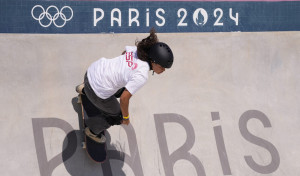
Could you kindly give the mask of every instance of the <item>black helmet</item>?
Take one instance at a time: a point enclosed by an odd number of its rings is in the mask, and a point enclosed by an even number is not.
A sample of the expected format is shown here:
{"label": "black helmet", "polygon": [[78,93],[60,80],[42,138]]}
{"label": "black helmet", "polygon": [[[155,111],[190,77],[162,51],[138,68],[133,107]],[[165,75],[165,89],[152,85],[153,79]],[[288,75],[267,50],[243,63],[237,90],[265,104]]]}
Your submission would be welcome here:
{"label": "black helmet", "polygon": [[173,54],[171,50],[168,45],[162,42],[159,42],[155,44],[149,49],[149,51],[148,55],[151,61],[160,65],[165,68],[171,68],[171,67],[173,63]]}

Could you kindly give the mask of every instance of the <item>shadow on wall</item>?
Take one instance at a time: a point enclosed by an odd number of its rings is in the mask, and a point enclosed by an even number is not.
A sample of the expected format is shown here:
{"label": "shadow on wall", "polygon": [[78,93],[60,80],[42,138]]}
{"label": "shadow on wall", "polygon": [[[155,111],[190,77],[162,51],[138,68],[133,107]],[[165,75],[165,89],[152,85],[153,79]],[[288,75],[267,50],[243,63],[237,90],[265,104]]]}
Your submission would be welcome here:
{"label": "shadow on wall", "polygon": [[[83,120],[82,116],[81,107],[77,102],[77,97],[72,98],[72,103],[74,110],[78,113],[79,129],[81,130],[74,130],[69,133],[64,140],[63,145],[62,154],[62,158],[65,166],[70,175],[75,176],[81,176],[86,175],[90,176],[97,175],[103,175],[108,176],[115,175],[119,175],[121,176],[126,174],[122,170],[124,164],[125,154],[122,152],[117,151],[116,146],[111,144],[111,139],[110,135],[106,130],[106,134],[107,142],[106,141],[107,149],[107,160],[103,163],[97,163],[91,160],[88,155],[85,149],[82,148],[82,142],[84,141],[83,128]],[[69,139],[74,139],[73,135],[76,135],[76,142]],[[72,148],[76,148],[76,151],[72,151]],[[112,159],[118,162],[110,162]]]}
{"label": "shadow on wall", "polygon": [[[122,150],[122,146],[111,145],[110,133],[106,132],[107,143],[106,141],[107,149],[107,161],[101,164],[91,160],[85,150],[81,146],[83,139],[83,122],[80,104],[77,103],[77,97],[72,98],[72,103],[74,110],[78,113],[79,130],[74,130],[72,126],[67,122],[61,119],[52,117],[40,118],[32,118],[32,123],[34,139],[38,163],[41,176],[46,176],[57,175],[56,172],[57,168],[63,163],[68,173],[73,176],[91,176],[106,175],[104,176],[116,175],[120,176],[125,175],[122,169],[125,163],[130,167],[135,175],[144,175],[143,172],[136,139],[136,135],[134,129],[131,125],[126,126],[122,126],[127,134],[128,138],[129,155],[122,151],[118,151],[117,148]],[[65,132],[66,136],[63,141],[62,152],[51,158],[48,158],[46,148],[44,132],[44,128],[58,128]]]}

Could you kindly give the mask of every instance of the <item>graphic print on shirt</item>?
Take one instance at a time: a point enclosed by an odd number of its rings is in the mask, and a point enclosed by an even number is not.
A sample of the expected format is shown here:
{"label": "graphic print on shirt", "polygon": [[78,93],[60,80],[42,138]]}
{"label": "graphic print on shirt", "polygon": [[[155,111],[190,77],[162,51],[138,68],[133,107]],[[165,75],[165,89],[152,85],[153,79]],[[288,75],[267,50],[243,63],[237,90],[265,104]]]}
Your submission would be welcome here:
{"label": "graphic print on shirt", "polygon": [[133,62],[133,52],[126,52],[126,61],[128,65],[128,67],[129,67],[133,70],[135,70],[137,68],[138,64]]}

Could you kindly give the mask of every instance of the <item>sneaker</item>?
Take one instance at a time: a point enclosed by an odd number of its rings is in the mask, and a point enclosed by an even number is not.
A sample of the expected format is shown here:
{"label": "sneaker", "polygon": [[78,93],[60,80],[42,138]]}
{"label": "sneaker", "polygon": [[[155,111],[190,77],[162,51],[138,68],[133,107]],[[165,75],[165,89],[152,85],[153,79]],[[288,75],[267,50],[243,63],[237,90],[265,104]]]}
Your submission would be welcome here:
{"label": "sneaker", "polygon": [[82,91],[84,87],[84,83],[81,84],[77,86],[76,87],[76,92],[80,94],[84,94]]}
{"label": "sneaker", "polygon": [[105,143],[106,141],[106,137],[102,134],[101,133],[101,137],[99,137],[91,132],[89,128],[87,127],[86,126],[85,131],[86,136],[87,136],[93,140],[98,143]]}

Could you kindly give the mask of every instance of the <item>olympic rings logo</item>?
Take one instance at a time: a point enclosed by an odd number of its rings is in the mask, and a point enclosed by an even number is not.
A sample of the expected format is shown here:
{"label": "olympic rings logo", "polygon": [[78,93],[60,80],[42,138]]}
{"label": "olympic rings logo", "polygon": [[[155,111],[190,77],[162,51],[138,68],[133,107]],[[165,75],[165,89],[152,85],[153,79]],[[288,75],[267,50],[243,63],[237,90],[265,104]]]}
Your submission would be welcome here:
{"label": "olympic rings logo", "polygon": [[[40,22],[38,23],[43,27],[48,27],[53,23],[56,27],[60,28],[64,26],[65,26],[66,22],[71,20],[73,17],[73,11],[71,7],[67,6],[62,7],[62,9],[60,10],[55,6],[53,5],[49,6],[46,10],[40,5],[36,5],[32,8],[31,13],[32,17],[36,20]],[[34,12],[36,8],[40,8],[42,10],[41,14],[36,17],[34,14]],[[68,19],[66,16],[63,12],[66,8],[67,9],[70,11],[70,16]],[[62,24],[57,24],[56,20],[60,17],[63,20]],[[49,9],[54,9],[56,13],[52,16],[49,12]],[[49,22],[48,24],[43,24],[46,20],[42,20],[44,19],[45,15]],[[61,21],[60,19],[59,21]],[[41,22],[43,21],[43,23]]]}

